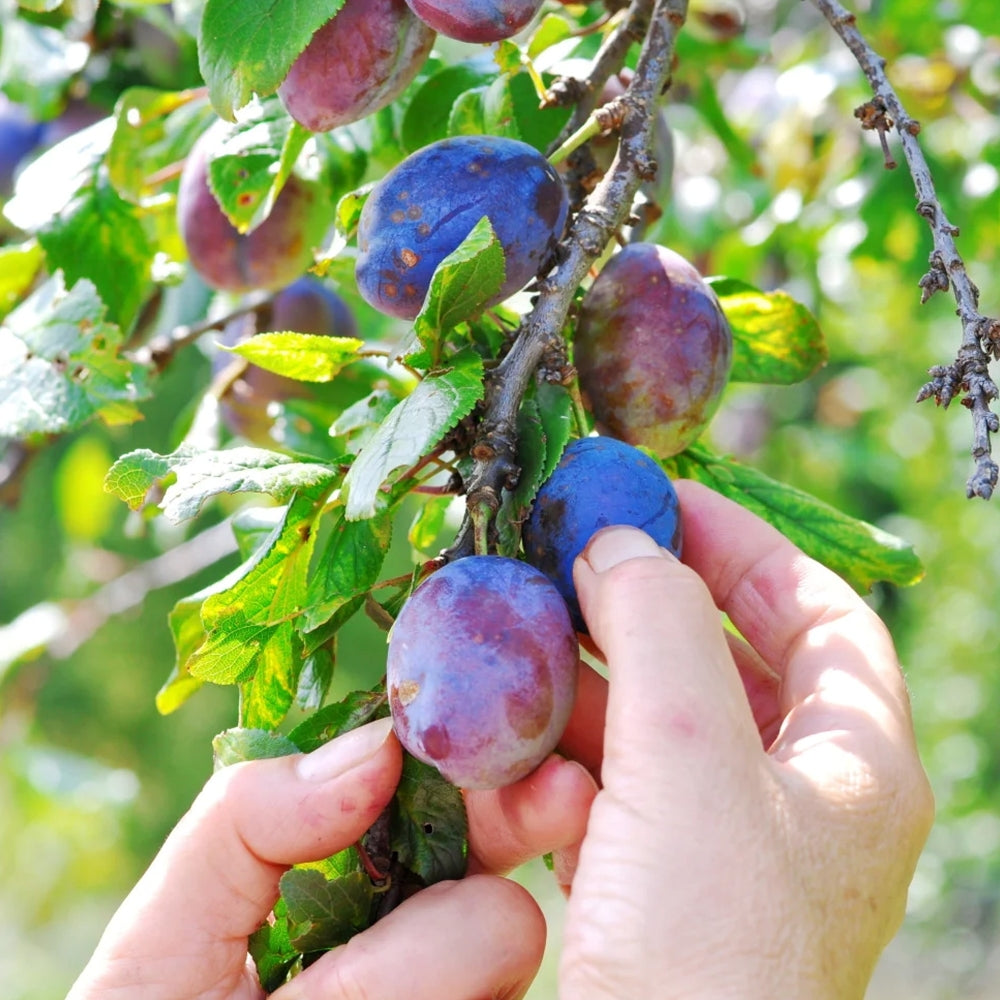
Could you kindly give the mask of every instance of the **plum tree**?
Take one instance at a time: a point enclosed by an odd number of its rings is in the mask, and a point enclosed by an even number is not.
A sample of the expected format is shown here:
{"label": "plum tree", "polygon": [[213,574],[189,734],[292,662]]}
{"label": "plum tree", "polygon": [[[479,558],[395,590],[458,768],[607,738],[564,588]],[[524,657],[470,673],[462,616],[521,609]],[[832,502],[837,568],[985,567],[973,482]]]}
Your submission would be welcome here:
{"label": "plum tree", "polygon": [[663,547],[680,557],[682,546],[682,524],[677,494],[669,477],[655,461],[637,448],[611,437],[587,437],[569,443],[553,473],[540,488],[522,536],[527,560],[551,579],[569,607],[574,626],[580,631],[586,631],[573,581],[573,563],[597,530],[613,525],[629,525],[643,529]]}
{"label": "plum tree", "polygon": [[485,135],[455,137],[432,143],[407,157],[375,186],[364,206],[359,220],[356,276],[359,292],[372,306],[388,314],[412,320],[420,310],[436,266],[459,246],[482,216],[488,216],[505,254],[506,279],[494,302],[500,301],[519,289],[539,273],[562,234],[568,210],[567,192],[555,170],[535,148],[517,140]]}
{"label": "plum tree", "polygon": [[301,124],[312,131],[326,131],[357,120],[386,106],[397,97],[414,78],[430,53],[435,37],[434,31],[414,14],[403,0],[347,0],[343,7],[315,33],[306,48],[294,63],[278,92],[289,114]]}
{"label": "plum tree", "polygon": [[574,359],[583,393],[601,431],[631,443],[645,446],[663,458],[679,453],[701,433],[717,408],[732,365],[732,332],[714,292],[690,263],[669,248],[649,243],[634,243],[609,259],[583,299],[574,342]]}
{"label": "plum tree", "polygon": [[568,721],[575,695],[578,645],[565,603],[554,586],[541,572],[519,560],[493,555],[474,555],[448,563],[419,586],[406,603],[391,630],[387,666],[387,683],[394,726],[402,744],[416,757],[436,767],[450,782],[464,788],[496,788],[512,783],[530,772],[554,749]]}
{"label": "plum tree", "polygon": [[316,189],[292,173],[265,221],[248,233],[240,233],[223,212],[209,185],[208,166],[219,134],[213,126],[195,142],[187,158],[181,175],[177,201],[178,226],[192,266],[208,284],[218,289],[241,292],[257,289],[275,289],[291,283],[305,271],[313,258],[309,235],[315,225],[318,196]]}
{"label": "plum tree", "polygon": [[[323,387],[282,376],[251,364],[242,375],[231,383],[220,400],[220,415],[223,422],[232,433],[263,446],[272,447],[274,443],[270,433],[274,421],[273,404],[295,398],[306,398],[322,392]],[[354,337],[358,335],[357,321],[345,301],[324,283],[310,276],[304,276],[276,293],[265,316],[261,317],[261,328],[276,331],[288,331],[323,336]],[[230,347],[247,334],[247,324],[257,326],[257,314],[252,313],[233,320],[225,327],[221,340]],[[217,368],[231,362],[230,355],[220,351]]]}
{"label": "plum tree", "polygon": [[406,0],[409,6],[420,19],[442,34],[455,39],[477,43],[489,43],[511,37],[523,28],[542,6],[542,0]]}

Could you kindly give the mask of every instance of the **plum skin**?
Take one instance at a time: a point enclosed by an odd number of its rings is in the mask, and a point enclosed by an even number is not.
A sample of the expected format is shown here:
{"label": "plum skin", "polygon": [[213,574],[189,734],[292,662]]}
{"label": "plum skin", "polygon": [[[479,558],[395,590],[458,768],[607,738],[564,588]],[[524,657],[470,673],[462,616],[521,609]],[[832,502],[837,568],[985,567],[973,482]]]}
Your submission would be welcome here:
{"label": "plum skin", "polygon": [[584,399],[594,415],[599,430],[630,443],[644,446],[663,458],[677,454],[698,437],[716,411],[731,370],[733,345],[731,329],[714,292],[690,263],[671,249],[649,243],[633,243],[609,259],[583,299],[574,340],[574,358]]}
{"label": "plum skin", "polygon": [[390,104],[416,76],[430,52],[436,37],[432,29],[415,16],[403,0],[348,0],[335,16],[318,29],[277,90],[286,109],[295,120],[311,131],[326,131],[358,120]]}
{"label": "plum skin", "polygon": [[176,207],[178,227],[192,266],[211,287],[232,292],[281,288],[303,274],[312,261],[312,249],[307,235],[313,231],[318,205],[317,190],[293,174],[289,178],[265,221],[249,233],[241,234],[223,212],[209,186],[208,171],[211,150],[217,138],[216,129],[210,128],[194,143],[181,174]]}
{"label": "plum skin", "polygon": [[405,0],[418,17],[438,32],[450,38],[473,43],[489,43],[509,38],[522,29],[541,8],[543,0]]}
{"label": "plum skin", "polygon": [[436,571],[415,590],[400,612],[390,634],[387,667],[387,687],[395,731],[403,746],[415,757],[437,768],[446,779],[461,788],[499,788],[521,779],[541,763],[555,747],[568,722],[576,691],[578,644],[564,601],[545,575],[520,560],[494,555],[464,556]]}
{"label": "plum skin", "polygon": [[681,557],[683,536],[678,496],[671,480],[655,460],[627,443],[608,437],[590,437],[574,440],[567,447],[553,473],[540,488],[522,534],[526,559],[551,579],[569,607],[574,626],[581,632],[587,632],[573,581],[573,563],[599,529],[614,525],[628,525],[642,529],[664,548]]}
{"label": "plum skin", "polygon": [[534,147],[514,139],[483,135],[455,137],[432,143],[403,160],[372,189],[359,218],[356,276],[359,293],[377,310],[408,320],[419,314],[436,266],[462,243],[482,216],[488,216],[505,254],[506,280],[491,305],[508,297],[538,275],[562,233],[568,211],[568,195],[556,171]]}

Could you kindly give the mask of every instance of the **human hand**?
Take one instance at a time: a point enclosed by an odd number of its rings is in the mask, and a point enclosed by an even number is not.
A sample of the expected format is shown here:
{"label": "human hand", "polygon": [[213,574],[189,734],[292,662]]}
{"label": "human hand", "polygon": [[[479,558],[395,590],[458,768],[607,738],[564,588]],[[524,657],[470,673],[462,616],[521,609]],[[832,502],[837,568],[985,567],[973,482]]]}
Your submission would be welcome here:
{"label": "human hand", "polygon": [[[915,747],[906,689],[888,633],[877,617],[848,586],[746,510],[692,482],[676,483],[685,518],[685,567],[635,528],[609,528],[596,535],[575,568],[577,589],[593,641],[607,659],[611,686],[587,668],[582,674],[579,701],[562,747],[602,776],[577,865],[559,873],[570,893],[560,968],[560,995],[577,1000],[725,997],[862,998],[877,958],[902,921],[909,882],[932,820],[933,800]],[[726,612],[746,643],[724,634],[716,606]]]}
{"label": "human hand", "polygon": [[[107,927],[100,944],[66,1000],[178,1000],[247,1000],[263,996],[247,952],[247,938],[268,915],[277,897],[279,876],[293,863],[321,859],[359,839],[390,800],[400,777],[401,751],[386,718],[347,733],[310,754],[233,765],[215,773]],[[545,939],[545,923],[535,902],[518,884],[483,872],[514,867],[523,857],[579,842],[596,786],[580,766],[553,757],[517,786],[504,789],[491,837],[472,820],[476,840],[490,845],[490,857],[480,860],[472,849],[469,865],[478,873],[460,882],[442,883],[416,894],[371,928],[322,958],[271,996],[277,1000],[407,996],[408,1000],[472,1000],[484,996],[511,998],[522,996],[541,962]],[[549,801],[557,805],[553,814],[540,807]]]}

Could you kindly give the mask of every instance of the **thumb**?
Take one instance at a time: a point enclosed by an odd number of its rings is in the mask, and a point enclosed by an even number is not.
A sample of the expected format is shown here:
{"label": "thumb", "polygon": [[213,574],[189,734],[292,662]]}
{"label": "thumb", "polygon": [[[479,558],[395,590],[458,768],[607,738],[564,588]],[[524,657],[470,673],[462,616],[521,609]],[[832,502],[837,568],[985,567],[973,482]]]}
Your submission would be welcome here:
{"label": "thumb", "polygon": [[637,782],[635,788],[647,802],[654,781],[669,785],[670,801],[684,808],[677,796],[686,792],[699,799],[705,767],[717,763],[730,773],[734,754],[756,759],[761,756],[759,736],[712,597],[700,577],[639,529],[621,526],[599,530],[576,562],[574,576],[581,607],[593,640],[605,656],[610,674],[605,734],[603,780],[606,787],[616,771]]}
{"label": "thumb", "polygon": [[[91,986],[149,988],[145,996],[159,996],[155,984],[234,984],[243,976],[248,936],[260,925],[277,899],[279,877],[294,863],[318,860],[351,845],[369,828],[391,798],[401,773],[401,749],[391,733],[391,719],[382,719],[346,733],[307,755],[296,755],[232,765],[214,774],[109,924],[82,981]],[[78,981],[79,996],[91,995]]]}

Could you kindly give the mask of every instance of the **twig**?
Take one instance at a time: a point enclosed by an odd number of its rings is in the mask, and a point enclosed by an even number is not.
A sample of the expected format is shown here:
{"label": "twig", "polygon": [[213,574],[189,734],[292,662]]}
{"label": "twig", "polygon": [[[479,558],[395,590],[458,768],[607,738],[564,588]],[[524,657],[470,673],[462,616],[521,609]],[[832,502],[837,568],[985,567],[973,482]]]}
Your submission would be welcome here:
{"label": "twig", "polygon": [[0,626],[0,681],[9,668],[24,660],[46,653],[56,659],[67,658],[110,619],[142,604],[149,593],[188,578],[236,551],[236,543],[229,521],[223,521],[203,531],[172,549],[129,570],[105,584],[89,596],[72,602],[45,602],[28,609],[9,624]]}
{"label": "twig", "polygon": [[960,231],[949,222],[936,194],[933,179],[919,143],[920,124],[907,114],[885,74],[886,61],[869,46],[857,27],[855,15],[835,0],[812,0],[854,56],[873,90],[874,100],[856,111],[864,127],[879,131],[888,168],[894,165],[885,140],[885,131],[895,126],[916,190],[918,213],[928,221],[933,239],[929,270],[920,281],[923,304],[935,293],[951,287],[962,326],[962,342],[952,365],[931,367],[932,380],[919,389],[917,402],[933,397],[940,406],[947,407],[956,395],[962,395],[961,402],[972,412],[974,430],[972,453],[976,466],[966,485],[967,496],[990,499],[997,484],[999,468],[991,456],[991,435],[1000,431],[1000,418],[990,409],[1000,392],[988,373],[990,358],[1000,359],[1000,320],[986,317],[978,310],[979,294],[954,243]]}
{"label": "twig", "polygon": [[446,554],[450,559],[474,551],[477,520],[498,510],[502,491],[517,482],[516,420],[523,396],[545,355],[561,343],[561,332],[576,290],[617,229],[627,220],[639,185],[655,170],[650,154],[653,116],[651,112],[668,79],[677,33],[687,17],[687,0],[655,0],[650,14],[650,0],[633,0],[623,24],[649,24],[634,77],[622,99],[625,106],[618,156],[577,215],[562,248],[562,255],[554,273],[542,281],[534,308],[525,318],[511,350],[488,377],[483,418],[472,454],[475,464],[467,482],[467,516],[456,541]]}

